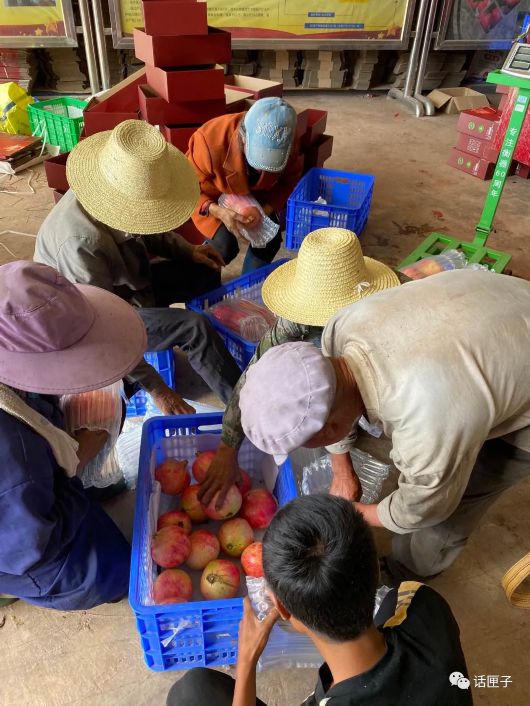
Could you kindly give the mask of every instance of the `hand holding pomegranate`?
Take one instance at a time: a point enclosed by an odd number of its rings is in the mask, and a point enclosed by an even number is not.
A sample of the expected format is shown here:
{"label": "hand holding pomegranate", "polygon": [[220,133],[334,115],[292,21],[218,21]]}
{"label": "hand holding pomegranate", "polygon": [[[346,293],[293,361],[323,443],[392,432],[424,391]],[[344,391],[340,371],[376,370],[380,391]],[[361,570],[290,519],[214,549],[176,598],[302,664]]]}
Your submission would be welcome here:
{"label": "hand holding pomegranate", "polygon": [[263,620],[259,621],[253,610],[248,595],[243,600],[243,617],[239,626],[238,649],[238,659],[237,666],[238,670],[247,668],[254,669],[267,644],[272,629],[279,617],[279,612],[274,606]]}
{"label": "hand holding pomegranate", "polygon": [[[201,489],[199,493],[199,498],[205,505],[209,504],[214,496],[218,493],[218,503],[219,507],[222,505],[231,486],[239,481],[241,477],[238,465],[238,450],[227,445],[221,442],[213,457],[208,465],[208,469],[203,478]],[[206,460],[202,460],[202,465],[205,465]]]}

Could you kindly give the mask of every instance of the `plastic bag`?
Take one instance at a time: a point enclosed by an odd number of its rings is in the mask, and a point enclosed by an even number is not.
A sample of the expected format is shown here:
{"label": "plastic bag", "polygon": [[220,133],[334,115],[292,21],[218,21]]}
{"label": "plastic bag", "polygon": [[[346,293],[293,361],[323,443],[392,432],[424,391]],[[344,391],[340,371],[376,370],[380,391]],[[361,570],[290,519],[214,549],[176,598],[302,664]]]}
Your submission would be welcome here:
{"label": "plastic bag", "polygon": [[79,429],[87,429],[92,430],[105,429],[109,434],[109,438],[103,448],[93,460],[89,462],[82,472],[81,478],[84,488],[91,487],[104,488],[119,482],[123,477],[119,464],[115,446],[119,435],[122,419],[122,385],[121,381],[104,388],[89,392],[62,396],[61,401],[61,406],[63,413],[67,432],[71,434]]}
{"label": "plastic bag", "polygon": [[32,131],[29,124],[27,106],[34,103],[34,99],[26,93],[26,91],[14,82],[9,82],[4,84],[0,84],[0,131],[12,134],[31,135]]}
{"label": "plastic bag", "polygon": [[276,236],[279,230],[280,226],[266,215],[258,201],[250,195],[221,194],[218,202],[221,207],[228,208],[240,214],[247,209],[254,208],[259,210],[261,217],[256,225],[244,227],[240,224],[240,230],[245,238],[254,247],[262,248]]}
{"label": "plastic bag", "polygon": [[[258,672],[271,667],[294,668],[319,668],[323,661],[320,654],[309,637],[296,632],[288,621],[279,620],[272,629],[267,645],[258,662],[257,668]],[[273,604],[265,578],[256,578],[246,577],[248,595],[254,612],[260,621],[264,619],[273,606]],[[377,591],[374,608],[374,616],[376,615],[385,597],[391,589],[382,585]]]}
{"label": "plastic bag", "polygon": [[420,279],[445,271],[465,268],[467,263],[464,254],[456,250],[449,250],[441,254],[424,258],[400,269],[402,273],[415,280]]}
{"label": "plastic bag", "polygon": [[[358,449],[351,449],[350,454],[354,468],[361,482],[363,492],[360,502],[367,504],[375,503],[379,500],[384,482],[389,476],[392,466],[378,461],[369,454]],[[326,455],[313,461],[303,468],[301,483],[299,483],[302,494],[309,495],[329,492],[332,479],[331,457]]]}
{"label": "plastic bag", "polygon": [[252,342],[258,342],[267,331],[274,325],[276,318],[265,306],[247,299],[228,298],[210,308],[209,312],[214,318],[246,340]]}

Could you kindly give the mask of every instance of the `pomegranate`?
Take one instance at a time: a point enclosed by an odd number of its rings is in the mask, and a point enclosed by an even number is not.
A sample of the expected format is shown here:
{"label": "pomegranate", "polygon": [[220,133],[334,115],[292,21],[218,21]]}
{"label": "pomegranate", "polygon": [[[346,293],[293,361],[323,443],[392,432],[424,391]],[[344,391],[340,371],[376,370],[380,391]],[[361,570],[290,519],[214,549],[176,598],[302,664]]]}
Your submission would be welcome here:
{"label": "pomegranate", "polygon": [[254,533],[251,527],[247,521],[241,518],[233,518],[223,523],[219,531],[218,536],[222,548],[230,557],[239,557],[245,548],[251,544],[254,540]]}
{"label": "pomegranate", "polygon": [[216,509],[216,504],[219,496],[219,492],[215,494],[209,504],[205,509],[206,514],[210,520],[220,520],[227,519],[236,515],[241,507],[242,501],[242,497],[240,492],[236,485],[232,485],[229,489],[225,499],[222,505],[219,509]]}
{"label": "pomegranate", "polygon": [[205,508],[198,499],[197,495],[200,489],[200,485],[192,485],[187,488],[182,495],[181,502],[181,509],[187,513],[193,523],[200,523],[205,522],[208,518],[205,511]]}
{"label": "pomegranate", "polygon": [[162,604],[186,602],[191,600],[193,590],[191,579],[188,574],[179,569],[166,569],[156,578],[153,589],[154,600],[156,604]]}
{"label": "pomegranate", "polygon": [[215,560],[208,563],[203,572],[201,577],[200,588],[202,595],[207,599],[223,599],[234,598],[238,593],[240,582],[240,573],[238,568],[232,561],[226,560]]}
{"label": "pomegranate", "polygon": [[205,479],[211,464],[216,455],[217,451],[204,451],[206,452],[198,453],[192,467],[193,476],[198,483],[202,483]]}
{"label": "pomegranate", "polygon": [[188,535],[181,529],[175,526],[167,526],[157,531],[152,539],[151,546],[151,555],[153,560],[160,566],[164,568],[173,568],[182,564],[189,556],[191,549],[191,544]]}
{"label": "pomegranate", "polygon": [[170,495],[180,495],[190,484],[191,480],[187,468],[187,460],[167,459],[157,466],[154,474],[155,478],[160,484],[163,493]]}
{"label": "pomegranate", "polygon": [[171,510],[159,516],[157,526],[157,531],[167,526],[175,526],[183,530],[186,534],[190,534],[192,526],[190,517],[184,512],[176,510]]}
{"label": "pomegranate", "polygon": [[262,488],[249,491],[244,497],[241,509],[241,516],[248,521],[252,528],[257,529],[264,529],[268,527],[278,507],[276,499],[265,489]]}
{"label": "pomegranate", "polygon": [[262,542],[254,542],[245,548],[241,556],[241,563],[244,573],[248,576],[258,578],[263,576],[262,555]]}
{"label": "pomegranate", "polygon": [[186,562],[188,567],[195,570],[203,570],[209,562],[218,558],[220,551],[220,546],[219,541],[214,534],[204,529],[200,529],[192,533],[190,537],[191,547],[191,551]]}
{"label": "pomegranate", "polygon": [[241,477],[239,481],[235,482],[240,491],[243,498],[245,494],[251,490],[252,486],[252,482],[251,478],[247,472],[240,468],[240,473]]}

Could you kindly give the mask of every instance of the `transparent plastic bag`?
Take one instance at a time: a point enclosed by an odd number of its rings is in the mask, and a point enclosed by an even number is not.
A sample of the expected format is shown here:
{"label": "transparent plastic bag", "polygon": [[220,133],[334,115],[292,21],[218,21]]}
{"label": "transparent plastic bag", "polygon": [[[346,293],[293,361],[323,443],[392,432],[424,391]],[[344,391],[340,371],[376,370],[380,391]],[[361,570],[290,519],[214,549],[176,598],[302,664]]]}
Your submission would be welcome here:
{"label": "transparent plastic bag", "polygon": [[[369,504],[379,501],[384,481],[389,477],[392,466],[379,461],[366,452],[356,449],[351,449],[350,454],[354,468],[361,482],[363,493],[360,503]],[[331,456],[325,455],[313,461],[303,468],[300,489],[303,495],[309,495],[321,493],[328,493],[332,479]]]}
{"label": "transparent plastic bag", "polygon": [[61,399],[61,407],[64,417],[66,431],[71,434],[79,429],[98,430],[104,429],[108,432],[109,438],[106,444],[93,460],[88,463],[83,470],[81,476],[82,483],[85,488],[91,487],[104,488],[119,482],[123,477],[119,464],[115,446],[119,435],[122,419],[122,385],[121,381],[101,389],[79,394],[64,395]]}
{"label": "transparent plastic bag", "polygon": [[276,317],[264,306],[248,299],[228,298],[210,308],[209,312],[214,318],[246,340],[252,342],[258,342],[262,337],[271,327],[275,323]]}
{"label": "transparent plastic bag", "polygon": [[276,236],[279,230],[280,226],[266,215],[258,201],[250,195],[221,194],[218,202],[221,207],[228,208],[240,214],[248,209],[257,209],[262,217],[253,227],[240,225],[240,230],[245,238],[254,247],[262,248]]}
{"label": "transparent plastic bag", "polygon": [[[309,637],[296,632],[288,621],[279,620],[272,629],[267,645],[258,662],[257,668],[258,672],[271,667],[294,668],[317,668],[321,666],[323,660],[320,654]],[[246,578],[248,594],[254,612],[260,621],[265,618],[273,606],[268,587],[265,578]],[[387,594],[392,589],[382,586],[377,590],[374,609],[375,616]]]}
{"label": "transparent plastic bag", "polygon": [[400,269],[401,272],[412,279],[420,279],[445,271],[465,268],[467,263],[464,254],[456,250],[449,250],[440,254],[424,258]]}

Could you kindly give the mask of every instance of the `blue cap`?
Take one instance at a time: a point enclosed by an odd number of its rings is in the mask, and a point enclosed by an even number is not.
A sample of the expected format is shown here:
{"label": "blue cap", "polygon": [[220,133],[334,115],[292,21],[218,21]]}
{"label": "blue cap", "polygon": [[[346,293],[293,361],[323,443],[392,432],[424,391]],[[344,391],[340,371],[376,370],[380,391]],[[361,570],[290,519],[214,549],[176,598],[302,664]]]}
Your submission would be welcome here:
{"label": "blue cap", "polygon": [[246,115],[243,123],[245,131],[245,157],[252,168],[269,172],[281,172],[286,166],[294,139],[297,117],[295,110],[281,98],[275,97],[259,99],[249,110]]}

